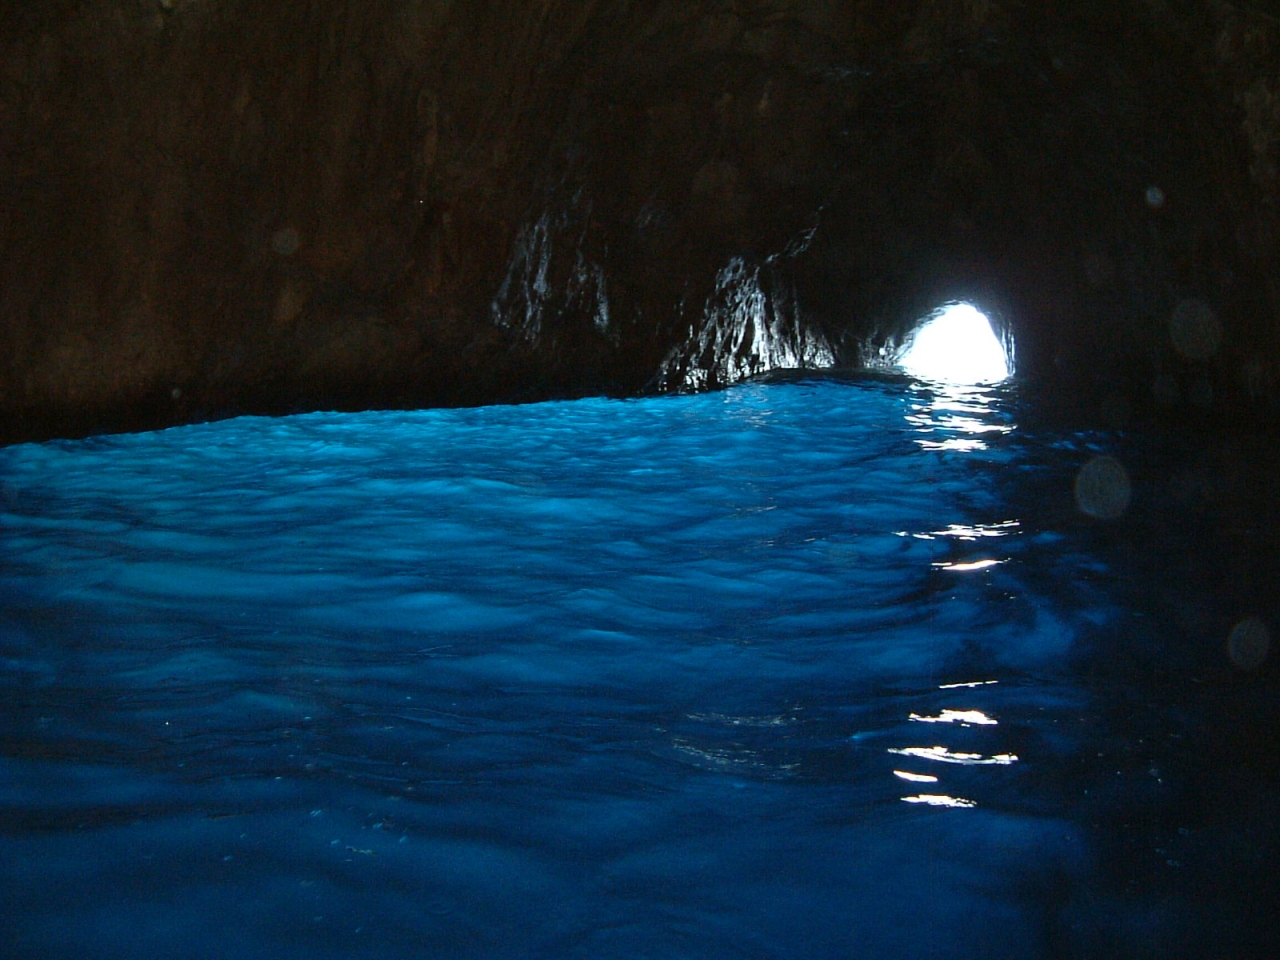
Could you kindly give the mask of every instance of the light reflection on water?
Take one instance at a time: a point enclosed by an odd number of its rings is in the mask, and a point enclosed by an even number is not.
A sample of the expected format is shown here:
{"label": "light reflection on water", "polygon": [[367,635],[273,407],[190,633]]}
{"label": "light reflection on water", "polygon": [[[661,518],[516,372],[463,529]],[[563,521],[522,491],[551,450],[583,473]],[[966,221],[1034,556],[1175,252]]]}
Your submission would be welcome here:
{"label": "light reflection on water", "polygon": [[913,712],[908,719],[918,722],[933,723],[958,723],[966,725],[997,725],[998,721],[978,710],[950,709],[943,709],[938,716],[922,716]]}
{"label": "light reflection on water", "polygon": [[999,395],[997,388],[983,386],[935,383],[924,385],[920,388],[930,394],[928,400],[913,402],[905,420],[921,435],[913,441],[925,450],[936,451],[975,452],[988,450],[990,436],[1006,436],[1016,431],[1016,424],[1004,422],[996,402]]}
{"label": "light reflection on water", "polygon": [[1001,559],[985,558],[977,560],[958,562],[950,562],[944,561],[932,563],[932,567],[953,572],[973,572],[988,569],[1008,561]]}
{"label": "light reflection on water", "polygon": [[969,766],[984,766],[993,765],[1006,766],[1017,762],[1019,758],[1012,754],[999,754],[991,756],[985,756],[975,753],[952,752],[944,746],[889,748],[889,753],[905,756],[915,757],[927,760]]}
{"label": "light reflection on water", "polygon": [[973,801],[962,798],[951,797],[947,795],[922,794],[902,797],[902,800],[909,803],[919,803],[931,806],[955,809],[969,809],[977,806]]}
{"label": "light reflection on water", "polygon": [[[142,435],[0,449],[0,666],[0,903],[9,904],[0,954],[103,957],[729,956],[1024,957],[1099,954],[1098,942],[1126,942],[1130,904],[1098,863],[1120,847],[1193,864],[1196,823],[1168,800],[1193,761],[1164,746],[1191,737],[1136,678],[1100,690],[1078,664],[1093,636],[1127,637],[1134,622],[1094,531],[1069,512],[1074,474],[1106,438],[1025,435],[1000,391],[831,382],[742,386],[719,394],[625,402],[595,400],[512,408],[246,419]],[[1255,626],[1233,632],[1232,655],[1261,679],[1266,646]],[[1172,837],[1129,846],[1119,825],[1164,812]],[[917,937],[919,915],[937,917],[937,932]],[[1119,703],[1133,731],[1102,718]]]}

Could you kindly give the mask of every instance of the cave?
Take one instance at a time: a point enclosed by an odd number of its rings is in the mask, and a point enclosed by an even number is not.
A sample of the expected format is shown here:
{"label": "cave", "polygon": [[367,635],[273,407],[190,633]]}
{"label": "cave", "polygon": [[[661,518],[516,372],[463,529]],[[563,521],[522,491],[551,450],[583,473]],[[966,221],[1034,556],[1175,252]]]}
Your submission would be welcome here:
{"label": "cave", "polygon": [[0,956],[137,956],[1252,957],[1276,951],[1280,704],[1271,641],[1280,548],[1280,6],[1272,0],[510,0],[503,4],[446,0],[0,0]]}
{"label": "cave", "polygon": [[0,375],[0,439],[9,441],[149,428],[243,414],[460,405],[709,388],[785,366],[861,367],[939,303],[969,299],[1016,332],[1021,373],[1043,399],[1083,417],[1273,414],[1280,300],[1275,14],[1254,2],[1010,3],[987,2],[839,3],[561,3],[494,9],[441,2],[291,3],[269,11],[227,1],[7,3],[3,101],[4,259]]}

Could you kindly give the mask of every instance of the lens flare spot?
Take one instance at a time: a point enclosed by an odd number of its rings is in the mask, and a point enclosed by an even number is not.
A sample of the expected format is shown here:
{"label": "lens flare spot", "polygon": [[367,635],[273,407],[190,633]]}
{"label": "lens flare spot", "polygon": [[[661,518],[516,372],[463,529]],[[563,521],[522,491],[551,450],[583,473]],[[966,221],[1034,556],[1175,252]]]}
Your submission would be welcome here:
{"label": "lens flare spot", "polygon": [[1265,623],[1257,617],[1250,617],[1237,624],[1230,633],[1228,641],[1228,653],[1232,663],[1239,669],[1250,671],[1258,669],[1266,660],[1271,643],[1270,633]]}
{"label": "lens flare spot", "polygon": [[1221,325],[1213,308],[1203,300],[1193,298],[1181,301],[1175,309],[1170,320],[1170,336],[1176,350],[1186,358],[1197,361],[1205,361],[1213,357],[1220,349],[1222,334]]}
{"label": "lens flare spot", "polygon": [[1124,466],[1112,456],[1102,455],[1091,460],[1079,471],[1074,486],[1075,500],[1081,512],[1098,519],[1116,519],[1123,515],[1129,507],[1132,494],[1131,482]]}
{"label": "lens flare spot", "polygon": [[271,244],[274,251],[281,256],[291,256],[299,247],[301,240],[298,232],[293,226],[286,226],[276,231],[272,238]]}

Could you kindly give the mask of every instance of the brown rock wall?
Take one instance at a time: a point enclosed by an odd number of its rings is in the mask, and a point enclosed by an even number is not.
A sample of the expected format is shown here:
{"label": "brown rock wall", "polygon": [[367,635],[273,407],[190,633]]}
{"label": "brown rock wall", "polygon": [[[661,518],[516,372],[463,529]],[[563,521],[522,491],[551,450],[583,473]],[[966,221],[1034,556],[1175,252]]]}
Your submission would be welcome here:
{"label": "brown rock wall", "polygon": [[[1177,409],[1208,388],[1213,404],[1270,401],[1280,380],[1278,20],[1264,9],[1211,1],[1018,4],[993,0],[736,0],[511,0],[502,4],[445,0],[337,0],[260,4],[234,0],[2,0],[0,75],[0,439],[148,426],[248,411],[481,402],[680,385],[658,372],[707,367],[695,382],[715,384],[802,344],[824,344],[837,362],[853,363],[943,298],[968,295],[998,314],[1017,333],[1022,368],[1048,397],[1091,400],[1108,392]],[[1209,304],[1224,331],[1214,357],[1186,358],[1171,342],[1170,317],[1189,298]],[[727,276],[760,278],[761,309],[752,290],[722,290]],[[768,326],[764,347],[723,323]]]}

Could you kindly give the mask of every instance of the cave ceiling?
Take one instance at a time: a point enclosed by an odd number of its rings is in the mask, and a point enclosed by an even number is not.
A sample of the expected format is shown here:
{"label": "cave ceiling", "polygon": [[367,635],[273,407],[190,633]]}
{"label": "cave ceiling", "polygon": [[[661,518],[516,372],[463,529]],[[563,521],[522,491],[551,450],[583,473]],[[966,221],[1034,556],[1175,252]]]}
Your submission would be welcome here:
{"label": "cave ceiling", "polygon": [[1190,396],[1220,406],[1274,409],[1280,365],[1280,4],[1181,0],[1075,0],[1032,4],[991,0],[672,0],[643,3],[602,0],[340,0],[262,4],[228,0],[57,0],[41,4],[3,0],[0,56],[0,440],[149,427],[241,413],[478,403],[715,387],[778,367],[863,367],[942,301],[975,302],[1017,341],[1019,373],[1042,395],[1086,410],[1109,399],[1176,410]]}

